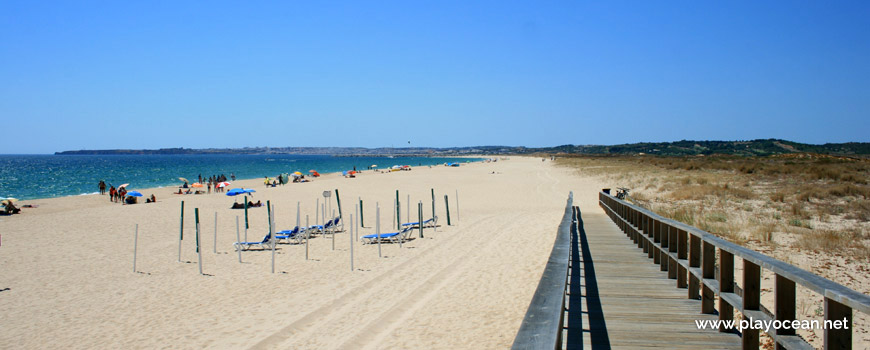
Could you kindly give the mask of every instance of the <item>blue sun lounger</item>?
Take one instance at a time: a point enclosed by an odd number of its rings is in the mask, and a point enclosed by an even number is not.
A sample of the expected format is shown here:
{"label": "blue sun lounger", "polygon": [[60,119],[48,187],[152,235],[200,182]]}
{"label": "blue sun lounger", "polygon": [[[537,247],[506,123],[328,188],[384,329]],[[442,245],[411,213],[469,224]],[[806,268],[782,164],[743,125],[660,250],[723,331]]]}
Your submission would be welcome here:
{"label": "blue sun lounger", "polygon": [[286,230],[278,232],[275,235],[276,243],[280,243],[284,242],[287,243],[291,243],[291,240],[297,243],[303,243],[305,238],[306,229],[297,226],[290,230]]}
{"label": "blue sun lounger", "polygon": [[236,242],[232,244],[236,250],[248,250],[254,247],[258,247],[265,250],[269,245],[270,238],[271,234],[266,234],[262,241],[258,242]]}
{"label": "blue sun lounger", "polygon": [[[436,225],[437,219],[437,215],[436,217],[426,220],[422,223],[424,228],[429,227],[433,227]],[[401,225],[404,227],[419,227],[420,223],[421,222],[413,222],[411,223],[405,223]]]}
{"label": "blue sun lounger", "polygon": [[388,242],[393,242],[397,243],[401,241],[404,242],[407,238],[407,234],[411,232],[412,227],[404,227],[401,231],[397,232],[377,234],[373,234],[362,236],[361,238],[364,244],[372,244],[377,243],[378,236],[380,236],[381,243]]}
{"label": "blue sun lounger", "polygon": [[333,219],[328,221],[327,221],[325,225],[313,225],[309,226],[309,229],[316,231],[316,233],[327,233],[327,231],[339,231],[341,230],[336,230],[338,223],[340,220],[339,216]]}

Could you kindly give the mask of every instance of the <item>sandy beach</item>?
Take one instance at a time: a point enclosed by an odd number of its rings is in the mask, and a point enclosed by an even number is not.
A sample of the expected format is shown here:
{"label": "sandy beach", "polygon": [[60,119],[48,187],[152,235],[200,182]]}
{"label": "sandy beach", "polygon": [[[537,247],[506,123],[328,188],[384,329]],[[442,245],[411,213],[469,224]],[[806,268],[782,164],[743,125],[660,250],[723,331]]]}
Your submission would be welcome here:
{"label": "sandy beach", "polygon": [[[278,230],[295,227],[297,202],[301,205],[303,225],[307,214],[314,224],[315,203],[323,191],[339,189],[345,218],[349,218],[359,197],[364,201],[365,226],[359,234],[374,234],[376,202],[381,208],[381,232],[389,232],[392,203],[399,189],[404,223],[407,194],[412,198],[411,221],[417,221],[416,203],[423,201],[425,219],[431,216],[431,189],[435,190],[439,228],[403,245],[384,243],[380,259],[377,246],[354,243],[355,271],[350,271],[350,241],[348,231],[335,235],[335,250],[329,236],[310,239],[309,260],[305,260],[305,245],[278,245],[275,274],[271,273],[271,251],[244,251],[241,265],[231,243],[236,242],[236,216],[244,223],[244,211],[229,209],[235,198],[222,195],[172,195],[173,188],[137,189],[146,196],[157,195],[157,204],[122,205],[110,202],[106,196],[92,195],[28,201],[22,203],[40,205],[19,215],[0,218],[0,311],[0,342],[20,348],[154,348],[190,349],[211,348],[384,349],[388,348],[471,349],[508,347],[512,342],[545,265],[568,192],[573,190],[581,210],[597,210],[598,184],[538,158],[513,157],[508,160],[450,168],[441,166],[389,173],[367,171],[352,179],[329,173],[308,183],[266,189],[261,180],[236,181],[233,186],[255,188],[254,201],[273,202]],[[251,208],[248,241],[260,240],[267,232],[266,208]],[[194,208],[199,208],[204,277],[199,275],[195,245]],[[182,243],[182,263],[177,262],[180,201],[185,200],[184,239]],[[133,272],[134,225],[139,224],[137,272]],[[449,195],[452,226],[446,224],[444,195]],[[217,254],[214,250],[215,212],[217,216]],[[454,206],[457,190],[459,195],[459,213]]]}

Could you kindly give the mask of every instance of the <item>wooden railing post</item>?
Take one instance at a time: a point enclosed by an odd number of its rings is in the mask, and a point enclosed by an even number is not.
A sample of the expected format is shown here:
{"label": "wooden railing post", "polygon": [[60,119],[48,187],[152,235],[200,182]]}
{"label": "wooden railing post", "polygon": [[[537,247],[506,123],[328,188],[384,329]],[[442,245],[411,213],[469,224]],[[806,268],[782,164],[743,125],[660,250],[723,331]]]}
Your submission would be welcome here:
{"label": "wooden railing post", "polygon": [[637,217],[638,229],[637,242],[636,240],[637,246],[637,247],[643,249],[645,238],[641,236],[645,234],[644,227],[645,217],[646,216],[639,211],[638,211]]}
{"label": "wooden railing post", "polygon": [[[796,309],[795,305],[796,287],[795,282],[776,273],[775,278],[774,313],[776,320],[784,321],[791,321],[796,319]],[[796,335],[796,330],[790,327],[784,327],[775,331],[777,335]],[[777,342],[776,349],[779,350],[787,349],[782,345]]]}
{"label": "wooden railing post", "polygon": [[848,329],[841,327],[838,329],[834,327],[825,327],[824,334],[824,349],[852,349],[852,309],[826,296],[824,300],[824,305],[825,321],[840,322],[844,322]]}
{"label": "wooden railing post", "polygon": [[[689,266],[693,268],[701,268],[701,238],[690,233],[689,238],[690,253],[689,256]],[[693,274],[689,274],[688,291],[688,298],[693,299],[700,299],[700,280]]]}
{"label": "wooden railing post", "polygon": [[649,216],[645,216],[643,220],[644,234],[647,238],[644,239],[643,252],[648,254],[648,258],[652,258],[651,247],[648,237],[652,237],[651,220],[653,219]]}
{"label": "wooden railing post", "polygon": [[[733,306],[730,304],[723,298],[722,294],[727,293],[734,293],[734,258],[732,253],[719,249],[719,286],[720,294],[718,306],[719,316],[719,320],[733,320],[734,316],[733,310]],[[720,325],[720,332],[732,331]]]}
{"label": "wooden railing post", "polygon": [[[684,260],[688,260],[688,233],[684,230],[677,230],[677,238],[678,242],[677,249],[677,255],[678,259]],[[677,288],[687,288],[687,277],[688,271],[685,266],[681,264],[677,264]]]}
{"label": "wooden railing post", "polygon": [[[668,234],[668,253],[678,253],[679,242],[677,238],[678,236],[677,230],[675,227],[667,226]],[[669,264],[667,268],[668,270],[668,279],[677,279],[677,267],[678,263],[677,259],[672,254],[668,254],[668,260]]]}
{"label": "wooden railing post", "polygon": [[[743,292],[742,299],[744,312],[743,319],[752,322],[751,318],[746,315],[745,311],[760,311],[760,291],[761,271],[758,265],[744,259],[743,262]],[[755,329],[743,329],[742,340],[743,349],[758,349],[759,345],[759,330]]]}
{"label": "wooden railing post", "polygon": [[[711,279],[715,278],[715,245],[703,241],[702,266],[703,279]],[[713,290],[705,284],[702,283],[703,286],[702,291],[702,313],[707,314],[715,314],[714,298],[715,296]]]}
{"label": "wooden railing post", "polygon": [[669,227],[663,222],[659,221],[661,245],[660,254],[660,271],[668,271],[668,268],[670,257],[667,253],[669,249]]}
{"label": "wooden railing post", "polygon": [[653,219],[651,224],[652,224],[653,241],[652,250],[652,256],[654,264],[660,264],[660,244],[661,240],[660,229],[659,221]]}

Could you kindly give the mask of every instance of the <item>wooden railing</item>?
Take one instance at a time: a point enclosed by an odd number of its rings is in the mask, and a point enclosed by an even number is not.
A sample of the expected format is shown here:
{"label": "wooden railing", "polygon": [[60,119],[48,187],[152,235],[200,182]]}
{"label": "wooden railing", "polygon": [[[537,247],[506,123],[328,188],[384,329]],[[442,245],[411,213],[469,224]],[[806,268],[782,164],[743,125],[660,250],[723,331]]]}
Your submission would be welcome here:
{"label": "wooden railing", "polygon": [[513,344],[511,349],[562,349],[562,344],[566,288],[568,281],[568,274],[570,254],[571,232],[576,229],[576,218],[579,213],[573,206],[573,191],[568,197],[564,214],[558,228],[556,239],[544,272]]}
{"label": "wooden railing", "polygon": [[[750,322],[758,320],[771,322],[777,320],[790,322],[796,319],[795,297],[798,284],[824,297],[824,319],[832,322],[846,320],[849,329],[824,329],[824,349],[852,349],[852,317],[853,309],[870,315],[870,296],[861,293],[797,267],[727,241],[694,227],[658,215],[648,210],[628,203],[603,192],[599,192],[599,204],[627,236],[637,244],[671,279],[675,279],[677,288],[687,288],[687,298],[701,300],[701,312],[707,314],[718,314],[720,320],[733,320],[735,308]],[[764,312],[760,302],[761,268],[772,271],[775,275],[775,297],[773,317]],[[777,349],[812,349],[805,340],[796,335],[793,329],[770,330],[769,336],[775,340]],[[759,345],[759,330],[745,329],[742,334],[743,349],[757,349]],[[743,260],[742,293],[737,294],[735,289],[734,262],[735,255]]]}

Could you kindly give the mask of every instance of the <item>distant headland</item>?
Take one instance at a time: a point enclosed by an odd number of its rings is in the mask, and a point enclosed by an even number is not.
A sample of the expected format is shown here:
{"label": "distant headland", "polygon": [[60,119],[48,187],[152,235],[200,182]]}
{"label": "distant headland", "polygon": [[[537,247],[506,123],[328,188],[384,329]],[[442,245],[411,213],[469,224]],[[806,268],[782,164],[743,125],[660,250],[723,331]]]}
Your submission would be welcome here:
{"label": "distant headland", "polygon": [[727,155],[742,156],[763,156],[798,153],[812,153],[851,156],[870,156],[870,142],[827,143],[821,145],[807,144],[777,139],[760,139],[744,141],[694,141],[686,140],[671,142],[622,144],[618,145],[564,145],[552,147],[487,146],[438,148],[418,147],[386,148],[341,147],[261,147],[193,149],[189,148],[170,148],[134,150],[128,149],[57,151],[55,155],[201,155],[205,154],[242,155],[283,154],[310,155],[357,156],[450,156],[473,155],[517,155],[542,153],[555,154],[622,155],[634,155],[643,154],[671,156]]}

